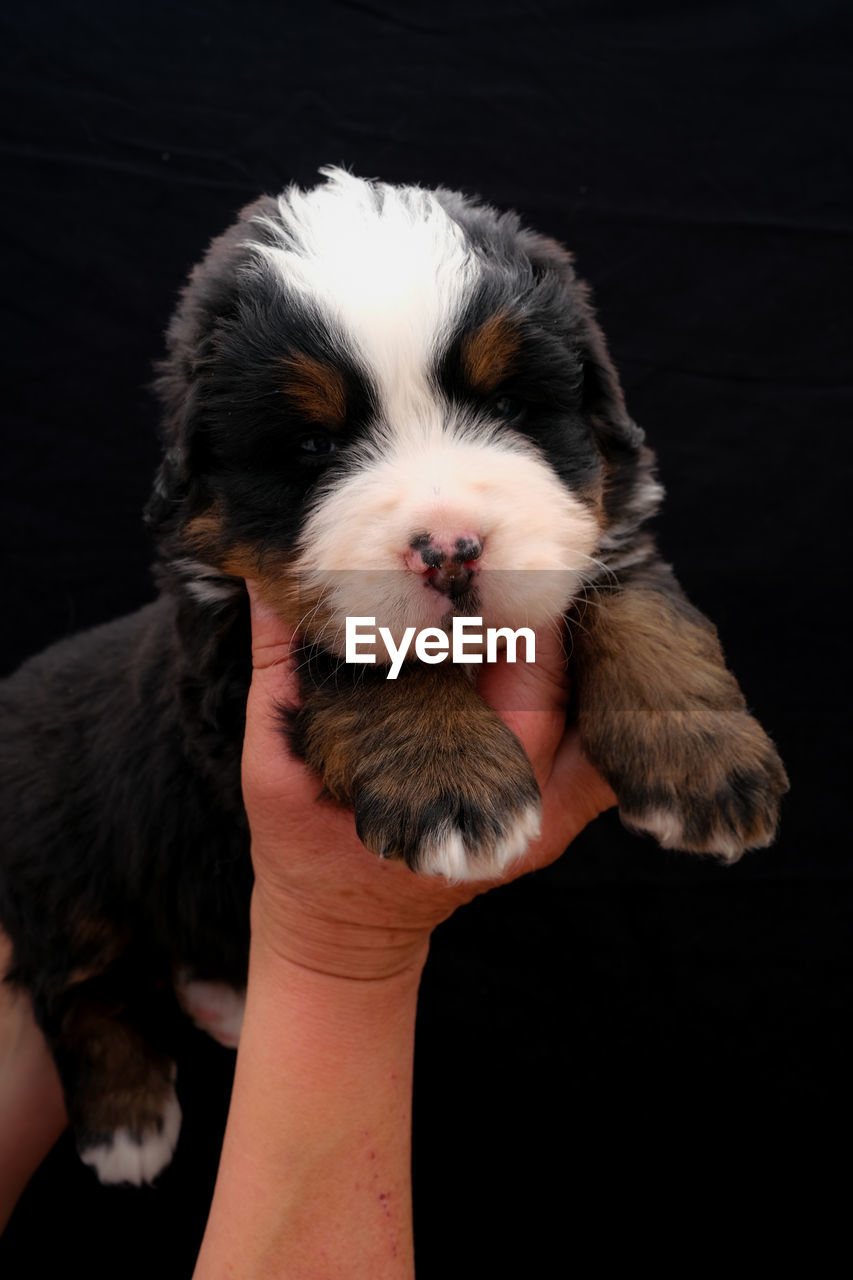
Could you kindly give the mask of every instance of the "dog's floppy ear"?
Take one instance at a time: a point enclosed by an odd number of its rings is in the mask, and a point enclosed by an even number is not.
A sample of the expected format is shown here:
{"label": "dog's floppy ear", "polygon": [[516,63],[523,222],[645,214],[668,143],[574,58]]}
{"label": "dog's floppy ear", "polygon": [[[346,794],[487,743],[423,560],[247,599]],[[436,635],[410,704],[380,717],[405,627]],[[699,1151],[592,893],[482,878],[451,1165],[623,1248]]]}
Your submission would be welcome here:
{"label": "dog's floppy ear", "polygon": [[248,241],[261,239],[263,233],[248,224],[273,213],[276,201],[266,195],[246,206],[230,229],[213,239],[202,261],[192,269],[166,333],[167,354],[157,367],[155,388],[163,406],[162,431],[164,454],[145,513],[147,525],[160,534],[169,533],[195,513],[198,505],[193,490],[204,470],[204,372],[215,352],[219,329],[235,313],[239,267],[251,254]]}
{"label": "dog's floppy ear", "polygon": [[572,256],[556,240],[525,229],[521,234],[523,247],[536,272],[542,276],[556,277],[562,286],[565,303],[570,311],[577,349],[583,364],[583,409],[595,427],[603,452],[607,454],[614,450],[636,452],[643,443],[644,434],[628,413],[618,375],[609,354],[603,333],[597,322],[590,300],[588,286],[576,276]]}
{"label": "dog's floppy ear", "polygon": [[644,433],[628,414],[620,381],[592,306],[588,286],[576,276],[571,255],[556,241],[534,232],[522,231],[522,243],[535,271],[543,279],[557,280],[573,349],[580,358],[583,369],[582,409],[594,432],[604,467],[603,512],[612,548],[622,548],[629,543],[646,519],[657,511],[663,491],[655,476],[655,457],[645,442]]}
{"label": "dog's floppy ear", "polygon": [[155,477],[153,489],[144,510],[145,524],[155,533],[163,532],[173,527],[185,505],[189,489],[189,472],[183,447],[177,439],[174,444],[167,444]]}
{"label": "dog's floppy ear", "polygon": [[158,365],[154,386],[163,407],[161,429],[164,451],[145,513],[146,523],[158,536],[173,532],[189,514],[193,469],[191,462],[198,449],[202,415],[199,381],[200,367],[211,346],[214,319],[204,317],[199,296],[204,287],[197,267],[191,275],[167,330],[167,355]]}

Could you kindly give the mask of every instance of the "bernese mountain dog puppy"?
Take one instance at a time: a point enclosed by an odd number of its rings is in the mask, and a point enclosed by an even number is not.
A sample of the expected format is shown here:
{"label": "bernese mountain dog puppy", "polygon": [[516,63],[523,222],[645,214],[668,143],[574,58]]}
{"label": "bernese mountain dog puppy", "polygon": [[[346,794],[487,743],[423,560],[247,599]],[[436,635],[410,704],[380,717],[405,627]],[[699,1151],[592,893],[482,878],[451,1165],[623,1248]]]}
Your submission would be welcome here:
{"label": "bernese mountain dog puppy", "polygon": [[[81,1156],[106,1181],[149,1181],[168,1163],[181,1125],[163,1002],[175,999],[225,1042],[236,1042],[247,969],[251,860],[240,786],[240,756],[251,661],[246,577],[302,638],[301,700],[286,729],[333,799],[354,809],[360,838],[378,856],[403,859],[413,871],[457,879],[497,877],[538,832],[539,798],[531,768],[516,738],[477,693],[471,663],[436,660],[456,618],[482,619],[483,629],[565,627],[584,749],[615,790],[624,823],[663,844],[731,861],[773,839],[786,777],[773,745],[747,709],[710,623],[688,603],[645,526],[662,498],[651,452],[630,416],[585,288],[564,249],[505,214],[449,190],[385,185],[330,168],[319,186],[258,199],[212,244],[181,294],[160,373],[166,450],[147,514],[159,546],[159,598],[135,614],[52,646],[2,685],[2,803],[0,807],[0,923],[15,947],[9,980],[27,991],[56,1060]],[[355,618],[375,621],[375,662],[347,661],[347,623]],[[402,646],[415,629],[433,641],[415,652]]]}

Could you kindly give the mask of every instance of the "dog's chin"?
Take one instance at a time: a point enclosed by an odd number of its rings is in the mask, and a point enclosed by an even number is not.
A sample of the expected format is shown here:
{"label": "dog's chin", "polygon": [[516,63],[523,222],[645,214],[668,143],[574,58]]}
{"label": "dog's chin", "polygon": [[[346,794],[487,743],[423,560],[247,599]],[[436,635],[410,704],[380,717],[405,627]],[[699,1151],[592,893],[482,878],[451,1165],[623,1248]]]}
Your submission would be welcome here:
{"label": "dog's chin", "polygon": [[[393,662],[402,645],[414,653],[416,636],[428,631],[427,641],[439,643],[444,636],[452,652],[454,629],[461,635],[466,655],[486,652],[488,631],[495,633],[490,643],[499,650],[505,647],[506,637],[499,632],[549,627],[567,611],[577,591],[580,579],[572,572],[558,571],[478,573],[467,588],[451,593],[435,589],[426,576],[394,573],[343,571],[314,578],[314,592],[301,594],[299,630],[306,640],[337,657],[348,660],[347,643],[358,632],[357,649],[374,654],[377,665]],[[469,620],[469,625],[459,628],[462,621]],[[295,617],[287,620],[296,626]]]}

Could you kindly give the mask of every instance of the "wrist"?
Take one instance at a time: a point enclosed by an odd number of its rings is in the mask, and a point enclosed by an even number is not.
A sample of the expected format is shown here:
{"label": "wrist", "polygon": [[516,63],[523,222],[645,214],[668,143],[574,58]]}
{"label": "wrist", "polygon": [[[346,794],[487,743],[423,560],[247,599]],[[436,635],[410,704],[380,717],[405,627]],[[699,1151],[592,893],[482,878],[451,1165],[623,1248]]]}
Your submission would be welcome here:
{"label": "wrist", "polygon": [[397,979],[401,987],[412,984],[417,988],[428,953],[431,929],[423,925],[403,926],[381,920],[352,922],[327,914],[316,904],[302,902],[293,897],[271,894],[256,886],[251,905],[252,960],[274,971],[280,969],[283,979],[291,969],[341,982],[384,983]]}
{"label": "wrist", "polygon": [[[245,1029],[263,1039],[271,1071],[275,1072],[284,1055],[296,1054],[303,1063],[311,1061],[312,1086],[324,1091],[341,1070],[343,1058],[348,1072],[360,1063],[366,1085],[386,1048],[393,1056],[412,1047],[422,964],[417,963],[395,972],[377,972],[374,963],[369,966],[371,972],[354,976],[351,969],[344,974],[306,965],[302,959],[295,961],[253,935],[251,946]],[[375,1086],[375,1080],[368,1088],[368,1095]]]}

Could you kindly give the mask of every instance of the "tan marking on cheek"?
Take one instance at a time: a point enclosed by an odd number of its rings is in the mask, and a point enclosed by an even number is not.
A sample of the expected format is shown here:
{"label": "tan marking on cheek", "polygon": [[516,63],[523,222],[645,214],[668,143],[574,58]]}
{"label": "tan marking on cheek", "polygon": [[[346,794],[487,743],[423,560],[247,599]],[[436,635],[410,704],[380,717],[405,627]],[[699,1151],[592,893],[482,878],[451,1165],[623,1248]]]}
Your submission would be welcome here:
{"label": "tan marking on cheek", "polygon": [[214,506],[207,511],[189,521],[185,530],[185,537],[188,544],[194,554],[200,557],[212,557],[218,555],[221,547],[221,537],[223,524],[222,517],[218,509]]}
{"label": "tan marking on cheek", "polygon": [[298,355],[284,358],[281,362],[287,376],[282,390],[290,403],[310,422],[315,422],[330,428],[342,427],[346,417],[346,395],[343,377],[339,370],[308,355]]}
{"label": "tan marking on cheek", "polygon": [[519,348],[519,336],[517,328],[505,313],[499,313],[488,320],[474,332],[466,336],[462,345],[462,366],[465,374],[474,390],[485,393],[493,392],[510,371]]}
{"label": "tan marking on cheek", "polygon": [[250,545],[242,544],[235,544],[224,552],[221,562],[221,566],[224,571],[236,577],[258,580],[261,573],[259,552]]}
{"label": "tan marking on cheek", "polygon": [[314,605],[307,599],[297,580],[286,573],[256,575],[254,579],[261,599],[291,626],[304,633],[307,623],[314,619]]}
{"label": "tan marking on cheek", "polygon": [[221,567],[227,573],[235,577],[252,580],[257,586],[259,596],[280,618],[308,638],[321,637],[332,621],[332,610],[324,606],[315,593],[307,590],[298,574],[283,560],[279,560],[271,567],[265,563],[257,549],[247,544],[237,544],[227,551],[221,561]]}

